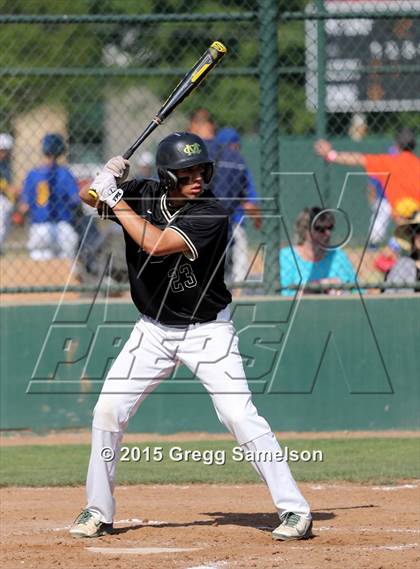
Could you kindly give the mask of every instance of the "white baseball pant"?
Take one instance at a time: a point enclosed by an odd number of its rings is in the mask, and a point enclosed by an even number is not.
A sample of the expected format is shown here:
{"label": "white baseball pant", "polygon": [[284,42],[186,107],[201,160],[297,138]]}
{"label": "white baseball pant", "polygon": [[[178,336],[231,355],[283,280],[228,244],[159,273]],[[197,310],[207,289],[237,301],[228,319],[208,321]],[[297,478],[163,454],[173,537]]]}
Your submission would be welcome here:
{"label": "white baseball pant", "polygon": [[9,229],[10,223],[11,214],[13,209],[13,203],[4,195],[0,193],[0,245],[3,243],[7,235]]}
{"label": "white baseball pant", "polygon": [[250,262],[248,254],[248,242],[246,230],[242,224],[236,224],[233,229],[234,235],[234,241],[232,247],[232,278],[233,282],[241,282],[246,280],[250,267]]}
{"label": "white baseball pant", "polygon": [[372,245],[380,245],[385,239],[389,225],[392,219],[392,209],[388,200],[385,198],[375,200],[371,207],[372,213],[370,221],[370,226],[369,243]]}
{"label": "white baseball pant", "polygon": [[27,244],[30,256],[34,260],[49,260],[55,257],[73,259],[76,253],[78,242],[78,235],[70,223],[63,221],[55,223],[48,222],[40,223],[33,223],[29,229],[29,236]]}
{"label": "white baseball pant", "polygon": [[[123,434],[130,418],[149,394],[172,372],[177,361],[181,361],[196,375],[210,395],[219,420],[227,427],[245,451],[259,452],[279,456],[281,449],[266,420],[259,415],[252,401],[238,348],[238,340],[232,323],[229,319],[229,310],[225,310],[218,314],[218,319],[209,323],[191,325],[187,329],[165,326],[145,316],[137,322],[128,340],[109,371],[94,411],[92,431],[92,445],[87,480],[87,508],[107,524],[113,521],[115,510],[113,494],[116,468]],[[267,485],[279,515],[285,511],[290,511],[310,517],[310,507],[300,492],[285,461],[261,461],[252,464]],[[101,449],[110,446],[115,456],[109,463],[101,459]]]}

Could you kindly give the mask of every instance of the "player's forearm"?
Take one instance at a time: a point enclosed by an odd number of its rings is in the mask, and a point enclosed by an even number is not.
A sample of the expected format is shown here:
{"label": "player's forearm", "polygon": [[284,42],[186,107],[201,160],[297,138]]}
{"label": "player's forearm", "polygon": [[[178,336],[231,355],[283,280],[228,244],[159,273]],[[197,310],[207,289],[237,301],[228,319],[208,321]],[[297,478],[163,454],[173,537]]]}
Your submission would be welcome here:
{"label": "player's forearm", "polygon": [[82,201],[88,205],[92,207],[96,207],[98,200],[98,199],[89,194],[89,189],[90,189],[88,185],[83,186],[79,191],[79,196]]}
{"label": "player's forearm", "polygon": [[342,165],[359,166],[365,167],[365,158],[363,154],[355,152],[340,152],[330,151],[329,156],[331,157],[328,161]]}
{"label": "player's forearm", "polygon": [[358,166],[365,167],[366,161],[365,156],[358,152],[337,152],[327,140],[321,139],[315,142],[314,148],[315,152],[325,160],[331,163],[336,163],[341,165]]}
{"label": "player's forearm", "polygon": [[256,229],[260,229],[262,224],[261,211],[259,207],[254,203],[250,201],[246,201],[248,202],[243,203],[243,207],[246,214],[252,218],[254,225]]}
{"label": "player's forearm", "polygon": [[159,242],[162,237],[162,231],[134,212],[128,204],[124,200],[120,200],[113,209],[113,212],[132,239],[147,253],[159,254]]}

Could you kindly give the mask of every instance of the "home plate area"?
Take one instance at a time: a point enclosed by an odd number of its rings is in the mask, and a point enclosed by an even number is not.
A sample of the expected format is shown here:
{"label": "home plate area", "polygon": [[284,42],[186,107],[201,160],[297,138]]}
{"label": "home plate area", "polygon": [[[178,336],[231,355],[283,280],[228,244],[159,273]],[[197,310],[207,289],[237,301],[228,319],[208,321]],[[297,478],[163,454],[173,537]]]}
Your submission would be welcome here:
{"label": "home plate area", "polygon": [[345,569],[414,568],[419,567],[419,499],[420,481],[402,481],[394,486],[365,485],[348,483],[326,484],[300,484],[312,506],[314,519],[314,535],[310,540],[286,542],[273,541],[270,533],[278,521],[265,486],[252,484],[238,485],[153,485],[116,487],[116,495],[118,507],[114,533],[97,539],[72,539],[68,533],[69,526],[85,503],[84,488],[4,488],[0,490],[2,523],[1,542],[2,568],[73,569],[102,567],[106,564],[114,569],[149,568],[211,569],[246,568],[267,569],[273,567]]}

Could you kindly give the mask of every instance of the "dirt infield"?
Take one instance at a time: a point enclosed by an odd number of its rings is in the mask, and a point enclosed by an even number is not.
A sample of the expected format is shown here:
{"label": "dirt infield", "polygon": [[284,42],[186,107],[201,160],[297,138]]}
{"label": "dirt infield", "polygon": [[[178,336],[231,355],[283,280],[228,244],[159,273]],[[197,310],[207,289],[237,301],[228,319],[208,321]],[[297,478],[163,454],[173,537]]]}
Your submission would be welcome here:
{"label": "dirt infield", "polygon": [[271,541],[270,530],[277,522],[268,493],[263,485],[134,486],[117,488],[117,532],[113,535],[91,540],[77,540],[70,537],[67,531],[70,523],[84,502],[84,488],[7,488],[0,491],[2,523],[2,568],[13,569],[19,567],[43,569],[62,567],[68,569],[86,569],[108,566],[114,569],[148,568],[249,568],[266,569],[274,567],[345,569],[416,568],[419,562],[419,481],[401,482],[395,486],[369,486],[350,484],[302,484],[303,491],[310,501],[314,512],[314,537],[307,541],[283,543]]}

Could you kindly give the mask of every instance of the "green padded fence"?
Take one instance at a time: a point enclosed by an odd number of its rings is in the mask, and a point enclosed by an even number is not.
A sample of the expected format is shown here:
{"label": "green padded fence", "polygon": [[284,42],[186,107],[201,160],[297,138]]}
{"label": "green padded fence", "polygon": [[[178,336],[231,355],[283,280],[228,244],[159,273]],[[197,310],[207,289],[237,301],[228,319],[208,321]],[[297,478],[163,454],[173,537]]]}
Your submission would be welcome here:
{"label": "green padded fence", "polygon": [[[239,335],[246,373],[258,408],[275,430],[317,431],[322,430],[419,429],[418,403],[420,392],[418,377],[420,358],[417,343],[419,328],[419,302],[415,294],[402,298],[381,296],[363,299],[352,295],[338,299],[307,297],[298,303],[270,298],[258,301],[251,299],[238,302],[233,306],[233,316]],[[67,303],[58,310],[56,305],[4,306],[1,310],[1,428],[42,430],[87,427],[105,373],[130,331],[137,316],[132,305],[124,302],[98,302],[94,305],[79,303]],[[148,398],[130,424],[131,431],[168,433],[182,431],[223,432],[208,397],[197,381],[182,366]]]}

